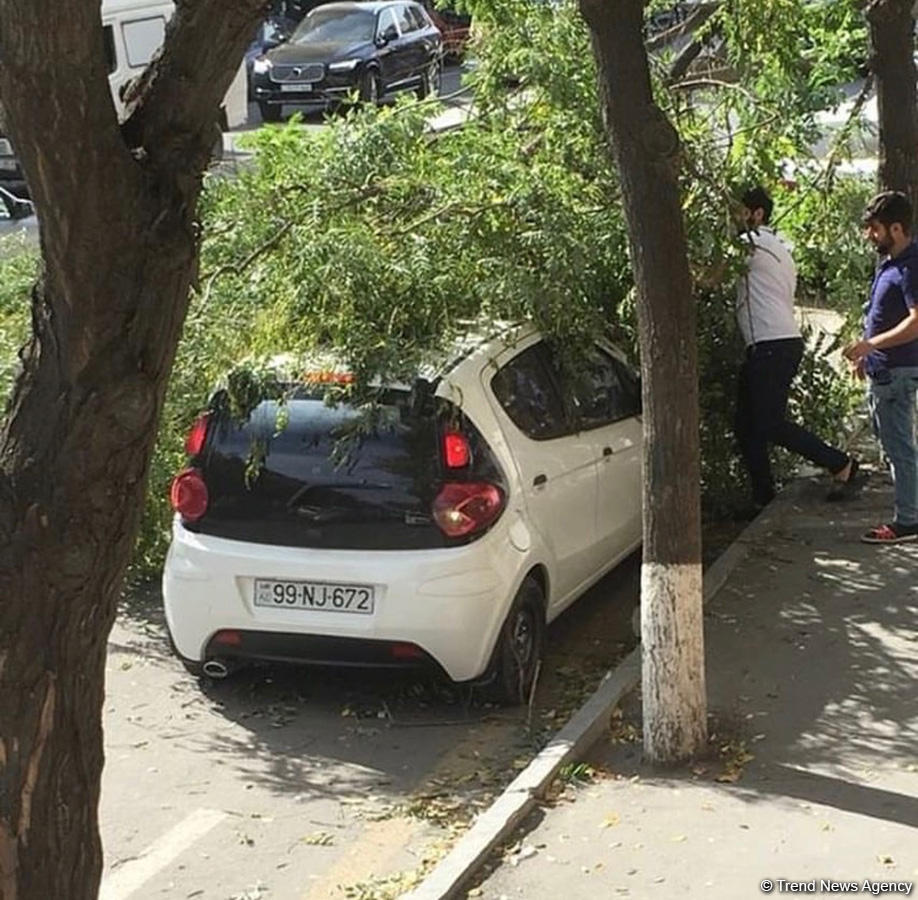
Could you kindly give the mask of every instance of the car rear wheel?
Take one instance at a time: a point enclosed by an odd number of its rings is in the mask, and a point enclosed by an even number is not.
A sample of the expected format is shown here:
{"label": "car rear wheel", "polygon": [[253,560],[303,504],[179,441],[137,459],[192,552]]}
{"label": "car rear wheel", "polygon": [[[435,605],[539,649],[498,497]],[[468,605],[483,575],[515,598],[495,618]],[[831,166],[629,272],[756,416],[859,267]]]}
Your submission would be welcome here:
{"label": "car rear wheel", "polygon": [[378,72],[374,69],[367,69],[361,74],[359,85],[359,97],[361,102],[376,105],[379,103],[382,93],[381,81]]}
{"label": "car rear wheel", "polygon": [[258,104],[261,117],[264,122],[277,122],[281,121],[283,108],[281,104],[273,104],[262,101]]}
{"label": "car rear wheel", "polygon": [[440,92],[442,75],[442,63],[438,60],[433,60],[421,76],[421,83],[417,91],[417,96],[421,99],[438,96]]}
{"label": "car rear wheel", "polygon": [[509,705],[520,705],[528,702],[543,652],[546,630],[544,593],[538,582],[529,576],[520,587],[499,635],[492,662],[493,677],[488,687],[489,694],[497,701]]}

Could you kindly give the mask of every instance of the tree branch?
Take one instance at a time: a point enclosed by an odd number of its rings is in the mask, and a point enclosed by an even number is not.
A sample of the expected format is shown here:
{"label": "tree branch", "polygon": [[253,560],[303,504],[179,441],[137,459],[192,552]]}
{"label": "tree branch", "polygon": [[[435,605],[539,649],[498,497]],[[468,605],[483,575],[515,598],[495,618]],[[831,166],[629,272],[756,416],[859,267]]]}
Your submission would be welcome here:
{"label": "tree branch", "polygon": [[203,306],[208,303],[215,283],[219,277],[228,274],[240,275],[261,257],[275,248],[294,225],[298,224],[296,220],[287,220],[265,241],[251,252],[240,262],[220,265],[208,278],[207,285],[202,300]]}
{"label": "tree branch", "polygon": [[685,20],[646,41],[647,51],[654,52],[672,43],[680,38],[694,32],[704,24],[720,9],[721,3],[700,3]]}
{"label": "tree branch", "polygon": [[[241,275],[259,259],[277,246],[283,238],[293,227],[303,224],[305,218],[300,217],[285,220],[274,233],[239,262],[222,264],[206,277],[207,284],[201,303],[207,304],[216,281],[226,274]],[[334,214],[385,192],[385,182],[369,182],[356,188],[356,193],[326,211],[326,214]],[[299,185],[287,186],[286,190],[307,190]]]}
{"label": "tree branch", "polygon": [[691,90],[707,88],[719,88],[737,91],[743,94],[751,100],[757,102],[756,96],[742,86],[738,84],[712,78],[696,78],[688,80],[680,81],[669,86],[675,90]]}
{"label": "tree branch", "polygon": [[695,40],[690,43],[681,51],[673,62],[668,73],[667,79],[667,83],[671,84],[677,81],[683,77],[689,68],[702,52],[703,46],[702,41]]}
{"label": "tree branch", "polygon": [[389,236],[396,237],[411,234],[430,222],[438,220],[447,213],[454,213],[469,217],[470,221],[475,219],[488,212],[496,209],[505,208],[511,205],[506,199],[489,203],[472,206],[456,201],[450,201],[412,221],[405,225],[389,230]]}

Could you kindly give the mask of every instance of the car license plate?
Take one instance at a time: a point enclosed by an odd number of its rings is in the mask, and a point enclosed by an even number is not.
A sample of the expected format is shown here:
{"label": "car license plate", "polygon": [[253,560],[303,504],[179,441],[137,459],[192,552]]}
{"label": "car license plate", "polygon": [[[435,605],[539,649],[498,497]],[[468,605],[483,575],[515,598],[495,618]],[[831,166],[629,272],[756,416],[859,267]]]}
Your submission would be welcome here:
{"label": "car license plate", "polygon": [[260,607],[294,609],[363,614],[373,614],[375,607],[375,591],[374,586],[324,582],[256,579],[254,585],[254,605]]}
{"label": "car license plate", "polygon": [[280,86],[282,92],[311,92],[313,87],[312,83],[299,83],[297,84],[283,84]]}
{"label": "car license plate", "polygon": [[7,171],[15,171],[17,168],[17,161],[14,159],[0,159],[0,170]]}

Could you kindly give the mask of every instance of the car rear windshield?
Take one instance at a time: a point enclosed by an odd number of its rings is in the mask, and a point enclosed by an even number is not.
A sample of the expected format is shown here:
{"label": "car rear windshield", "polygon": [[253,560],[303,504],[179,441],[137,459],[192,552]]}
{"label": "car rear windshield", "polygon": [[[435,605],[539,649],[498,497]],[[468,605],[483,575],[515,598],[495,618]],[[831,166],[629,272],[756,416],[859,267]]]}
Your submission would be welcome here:
{"label": "car rear windshield", "polygon": [[457,428],[467,437],[471,453],[470,464],[461,472],[449,474],[449,481],[490,481],[504,486],[499,466],[477,428],[451,403],[430,398],[420,404],[416,395],[407,390],[387,390],[370,416],[347,405],[328,406],[320,395],[302,390],[280,408],[276,402],[262,402],[244,424],[234,423],[227,415],[212,415],[204,450],[192,463],[203,471],[209,494],[208,512],[198,521],[185,526],[194,531],[234,539],[279,545],[344,549],[412,549],[449,546],[458,542],[443,535],[431,516],[432,503],[446,479],[442,446],[444,432]]}

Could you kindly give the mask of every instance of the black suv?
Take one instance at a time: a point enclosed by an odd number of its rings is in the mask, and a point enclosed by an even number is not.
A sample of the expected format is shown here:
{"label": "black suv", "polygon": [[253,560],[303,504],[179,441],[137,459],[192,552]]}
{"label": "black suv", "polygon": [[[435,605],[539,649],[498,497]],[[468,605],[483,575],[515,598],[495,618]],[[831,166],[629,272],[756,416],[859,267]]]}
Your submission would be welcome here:
{"label": "black suv", "polygon": [[252,73],[253,92],[265,121],[279,121],[284,105],[340,102],[355,90],[363,102],[376,103],[385,95],[405,90],[415,90],[421,98],[435,94],[439,91],[442,63],[442,36],[423,7],[415,2],[393,2],[333,2],[316,7],[306,16],[287,42],[255,60]]}

